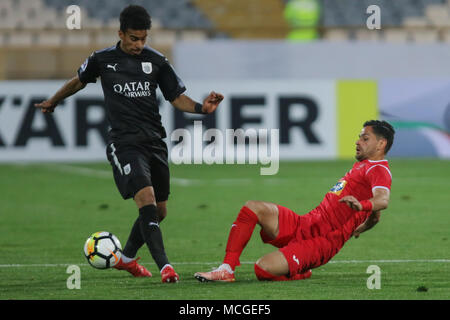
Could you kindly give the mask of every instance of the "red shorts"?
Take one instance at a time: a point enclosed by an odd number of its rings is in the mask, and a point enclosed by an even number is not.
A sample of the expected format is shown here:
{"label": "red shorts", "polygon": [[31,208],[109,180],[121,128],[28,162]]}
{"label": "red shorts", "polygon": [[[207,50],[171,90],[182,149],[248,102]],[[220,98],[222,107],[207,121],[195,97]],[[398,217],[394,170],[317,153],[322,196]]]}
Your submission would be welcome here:
{"label": "red shorts", "polygon": [[279,231],[278,235],[275,239],[271,239],[261,228],[260,235],[264,243],[268,243],[276,247],[281,248],[285,246],[290,242],[294,240],[300,241],[327,234],[327,233],[331,231],[331,226],[325,221],[322,218],[319,211],[315,209],[304,215],[300,215],[288,208],[278,205],[278,221]]}
{"label": "red shorts", "polygon": [[352,230],[365,220],[366,216],[356,215],[341,229],[333,230],[329,223],[323,219],[321,214],[316,208],[305,215],[299,215],[288,208],[282,206],[278,206],[279,220],[279,232],[277,238],[271,239],[262,229],[260,233],[263,243],[268,243],[280,249],[287,261],[289,266],[290,276],[305,272],[310,269],[315,268],[328,262],[342,247],[345,242],[350,238]]}
{"label": "red shorts", "polygon": [[278,205],[278,221],[279,231],[278,235],[275,239],[271,239],[261,228],[260,234],[261,238],[264,243],[268,243],[276,247],[280,248],[286,246],[288,243],[296,238],[297,233],[300,223],[300,216],[288,208]]}

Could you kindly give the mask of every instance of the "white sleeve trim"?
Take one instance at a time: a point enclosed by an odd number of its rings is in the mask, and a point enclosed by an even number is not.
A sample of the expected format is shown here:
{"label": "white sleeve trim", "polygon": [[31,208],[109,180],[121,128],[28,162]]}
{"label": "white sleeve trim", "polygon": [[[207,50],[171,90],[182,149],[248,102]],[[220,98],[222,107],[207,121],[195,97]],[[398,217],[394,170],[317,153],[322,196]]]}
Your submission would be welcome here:
{"label": "white sleeve trim", "polygon": [[384,186],[374,186],[372,189],[372,193],[375,191],[373,190],[379,188],[383,189],[388,190],[386,191],[390,192],[390,189]]}
{"label": "white sleeve trim", "polygon": [[366,176],[368,172],[372,169],[378,166],[385,168],[389,174],[392,180],[392,175],[390,171],[387,167],[383,165],[378,164],[373,166],[371,166],[366,172]]}

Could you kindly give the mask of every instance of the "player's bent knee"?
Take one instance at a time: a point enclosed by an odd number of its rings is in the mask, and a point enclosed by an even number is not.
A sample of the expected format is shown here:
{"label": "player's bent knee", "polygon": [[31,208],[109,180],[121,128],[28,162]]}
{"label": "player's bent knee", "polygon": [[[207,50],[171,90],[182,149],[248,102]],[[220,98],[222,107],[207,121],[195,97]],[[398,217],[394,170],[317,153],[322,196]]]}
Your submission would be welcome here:
{"label": "player's bent knee", "polygon": [[249,200],[243,205],[253,211],[257,210],[257,209],[259,205],[259,201],[251,200]]}
{"label": "player's bent knee", "polygon": [[278,208],[273,204],[261,201],[250,200],[246,202],[244,206],[252,211],[256,215],[258,219],[258,223],[265,229],[266,233],[276,235],[273,237],[276,237],[278,221]]}
{"label": "player's bent knee", "polygon": [[264,215],[266,211],[265,209],[266,209],[263,202],[260,201],[250,200],[246,202],[244,206],[251,210],[253,212],[260,218]]}
{"label": "player's bent knee", "polygon": [[152,187],[146,187],[138,191],[134,197],[134,199],[138,207],[140,208],[144,206],[152,204],[156,205],[156,201],[153,189]]}

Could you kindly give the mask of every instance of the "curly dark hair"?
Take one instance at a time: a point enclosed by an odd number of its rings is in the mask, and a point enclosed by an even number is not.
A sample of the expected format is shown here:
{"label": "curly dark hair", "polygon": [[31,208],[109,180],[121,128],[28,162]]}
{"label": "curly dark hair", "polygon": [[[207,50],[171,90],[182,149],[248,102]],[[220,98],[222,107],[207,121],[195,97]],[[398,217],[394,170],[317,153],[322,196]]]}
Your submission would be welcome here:
{"label": "curly dark hair", "polygon": [[149,14],[145,8],[141,6],[137,5],[130,5],[124,8],[120,14],[120,30],[126,33],[127,29],[142,30],[149,30],[151,27],[151,18]]}
{"label": "curly dark hair", "polygon": [[387,154],[393,144],[395,131],[392,125],[387,122],[388,121],[380,120],[369,120],[369,121],[364,122],[363,127],[369,126],[372,127],[374,133],[377,137],[381,137],[387,140],[387,143],[385,149],[385,154]]}

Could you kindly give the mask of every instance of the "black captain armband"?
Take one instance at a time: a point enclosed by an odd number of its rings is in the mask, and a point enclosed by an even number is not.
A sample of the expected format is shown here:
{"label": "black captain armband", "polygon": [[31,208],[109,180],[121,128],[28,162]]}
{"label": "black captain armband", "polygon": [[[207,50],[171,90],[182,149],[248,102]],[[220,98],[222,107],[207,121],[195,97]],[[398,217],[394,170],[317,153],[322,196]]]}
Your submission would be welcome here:
{"label": "black captain armband", "polygon": [[196,104],[195,102],[195,113],[203,114],[207,114],[207,113],[202,111],[202,106],[203,108],[202,104],[201,104],[197,102]]}

